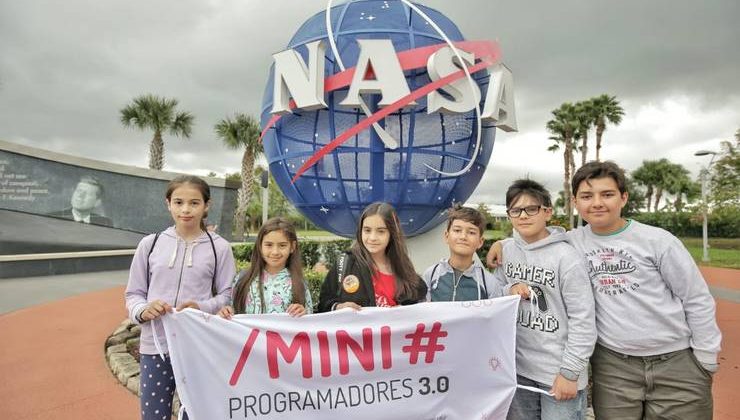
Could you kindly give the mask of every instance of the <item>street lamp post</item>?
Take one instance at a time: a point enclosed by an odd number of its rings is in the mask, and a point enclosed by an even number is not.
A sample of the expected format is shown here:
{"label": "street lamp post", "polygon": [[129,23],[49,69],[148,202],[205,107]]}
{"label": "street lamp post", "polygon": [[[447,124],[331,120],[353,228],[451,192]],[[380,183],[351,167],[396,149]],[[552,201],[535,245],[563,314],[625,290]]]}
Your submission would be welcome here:
{"label": "street lamp post", "polygon": [[709,170],[717,154],[716,152],[707,150],[700,150],[694,153],[695,156],[701,156],[712,155],[712,158],[707,166],[701,169],[700,174],[702,205],[702,212],[703,220],[702,229],[703,251],[702,262],[709,262],[710,260],[708,249],[709,248],[708,241],[708,217],[707,188],[707,177],[709,174]]}

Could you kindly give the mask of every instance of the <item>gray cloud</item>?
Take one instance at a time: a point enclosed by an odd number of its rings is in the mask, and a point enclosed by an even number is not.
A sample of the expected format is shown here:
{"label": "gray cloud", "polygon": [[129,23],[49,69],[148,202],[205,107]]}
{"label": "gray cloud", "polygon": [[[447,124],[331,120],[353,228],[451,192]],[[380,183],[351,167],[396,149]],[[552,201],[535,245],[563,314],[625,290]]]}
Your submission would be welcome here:
{"label": "gray cloud", "polygon": [[[327,5],[324,0],[237,1],[186,0],[107,2],[72,0],[62,2],[48,1],[0,2],[0,139],[107,161],[145,166],[150,133],[124,129],[118,121],[118,110],[139,94],[148,93],[179,98],[181,108],[197,116],[193,138],[187,141],[166,137],[166,169],[223,173],[237,171],[241,155],[218,145],[212,127],[218,120],[235,112],[258,114],[272,53],[282,50],[301,23]],[[647,158],[671,157],[696,172],[693,151],[730,137],[740,125],[740,77],[739,29],[740,4],[736,0],[690,1],[538,1],[430,0],[422,2],[447,14],[469,39],[498,39],[515,76],[519,134],[499,133],[490,168],[476,194],[483,201],[500,202],[507,184],[514,178],[530,174],[556,192],[561,187],[562,156],[544,151],[548,143],[543,127],[551,111],[565,101],[573,101],[604,93],[617,95],[627,110],[626,123],[607,132],[604,153],[632,170]],[[712,124],[690,123],[669,142],[661,142],[648,118],[625,125],[652,103],[660,109],[669,98],[686,97],[693,116],[706,117]],[[679,112],[668,121],[682,121]]]}

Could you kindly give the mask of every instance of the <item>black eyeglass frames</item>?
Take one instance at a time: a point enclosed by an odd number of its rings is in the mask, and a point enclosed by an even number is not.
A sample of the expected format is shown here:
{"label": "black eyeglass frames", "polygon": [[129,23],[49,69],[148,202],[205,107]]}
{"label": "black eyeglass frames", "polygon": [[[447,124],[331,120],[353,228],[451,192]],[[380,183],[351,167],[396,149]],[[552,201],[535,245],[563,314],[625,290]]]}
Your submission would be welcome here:
{"label": "black eyeglass frames", "polygon": [[540,211],[540,209],[547,209],[547,207],[540,205],[530,205],[532,206],[520,207],[513,207],[505,211],[510,217],[515,218],[521,217],[520,216],[523,211],[529,216],[533,216],[537,215]]}

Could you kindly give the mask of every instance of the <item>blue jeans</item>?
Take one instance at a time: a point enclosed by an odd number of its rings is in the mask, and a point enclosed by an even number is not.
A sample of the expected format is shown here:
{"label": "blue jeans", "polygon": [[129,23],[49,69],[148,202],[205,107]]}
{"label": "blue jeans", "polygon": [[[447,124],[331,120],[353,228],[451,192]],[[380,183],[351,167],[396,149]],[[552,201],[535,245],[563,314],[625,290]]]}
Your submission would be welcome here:
{"label": "blue jeans", "polygon": [[[586,407],[587,401],[586,390],[580,390],[574,399],[561,401],[557,401],[554,397],[522,389],[517,389],[513,399],[507,416],[507,420],[534,420],[538,419],[547,420],[581,420],[585,419]],[[551,389],[552,384],[545,384],[534,381],[522,376],[517,375],[517,384],[538,388],[548,391]]]}

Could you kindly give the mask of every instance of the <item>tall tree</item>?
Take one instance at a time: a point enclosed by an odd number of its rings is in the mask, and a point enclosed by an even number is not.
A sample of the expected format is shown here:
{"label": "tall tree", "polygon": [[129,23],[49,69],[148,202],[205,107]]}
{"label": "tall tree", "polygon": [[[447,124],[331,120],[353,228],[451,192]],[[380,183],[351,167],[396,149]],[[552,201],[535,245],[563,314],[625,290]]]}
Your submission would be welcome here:
{"label": "tall tree", "polygon": [[574,225],[573,214],[573,208],[571,202],[572,193],[570,187],[571,169],[573,165],[573,158],[574,140],[575,132],[578,126],[578,114],[574,105],[566,102],[561,105],[558,109],[552,111],[553,118],[546,123],[546,129],[553,135],[549,138],[556,142],[547,149],[551,151],[558,151],[561,147],[563,151],[564,173],[564,177],[563,190],[565,191],[566,207],[565,209],[571,229]]}
{"label": "tall tree", "polygon": [[689,171],[680,164],[671,164],[670,168],[665,178],[666,191],[674,196],[673,206],[676,212],[682,212],[685,203],[693,201],[700,193],[700,185],[689,177]]}
{"label": "tall tree", "polygon": [[241,187],[238,192],[236,216],[236,238],[242,239],[244,232],[244,226],[247,209],[254,185],[254,162],[263,152],[262,145],[259,138],[260,134],[260,125],[253,117],[237,112],[233,120],[228,117],[215,124],[215,130],[218,137],[228,148],[236,150],[243,148],[241,171]]}
{"label": "tall tree", "polygon": [[[585,165],[587,161],[588,149],[588,134],[594,123],[594,107],[591,99],[583,101],[577,102],[575,106],[576,119],[577,123],[574,135],[574,142],[577,144],[580,140],[580,145],[578,148],[581,155],[581,166]],[[583,217],[579,212],[577,222],[577,226],[583,226]],[[575,159],[571,159],[571,173],[575,173]]]}
{"label": "tall tree", "polygon": [[657,161],[644,160],[642,165],[632,172],[632,179],[637,183],[646,187],[645,197],[647,201],[647,211],[650,212],[655,189],[658,184],[659,184],[660,180],[658,169],[660,163]]}
{"label": "tall tree", "polygon": [[607,122],[616,125],[620,124],[624,115],[624,111],[616,97],[604,94],[591,99],[593,114],[594,124],[596,128],[596,160],[600,162],[600,150],[602,146],[602,140],[603,134],[606,129]]}
{"label": "tall tree", "polygon": [[729,141],[723,141],[721,144],[721,150],[714,164],[711,168],[710,193],[713,204],[718,207],[740,207],[740,129],[735,133],[735,142]]}
{"label": "tall tree", "polygon": [[188,112],[177,112],[178,99],[162,98],[154,95],[148,94],[134,98],[133,102],[120,110],[122,124],[126,127],[135,127],[141,130],[154,130],[154,135],[150,143],[149,158],[149,168],[159,170],[164,167],[164,145],[162,134],[166,131],[173,135],[184,138],[190,137],[194,120],[193,115]]}
{"label": "tall tree", "polygon": [[585,165],[588,159],[587,157],[588,151],[588,134],[595,123],[595,108],[592,99],[583,101],[577,102],[575,106],[577,125],[574,136],[576,140],[580,140],[579,151],[581,155],[581,165]]}

